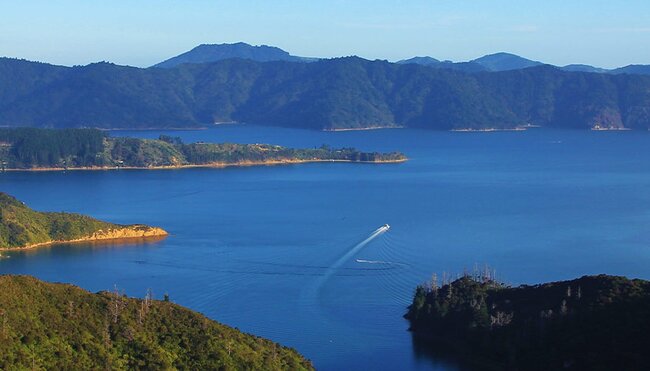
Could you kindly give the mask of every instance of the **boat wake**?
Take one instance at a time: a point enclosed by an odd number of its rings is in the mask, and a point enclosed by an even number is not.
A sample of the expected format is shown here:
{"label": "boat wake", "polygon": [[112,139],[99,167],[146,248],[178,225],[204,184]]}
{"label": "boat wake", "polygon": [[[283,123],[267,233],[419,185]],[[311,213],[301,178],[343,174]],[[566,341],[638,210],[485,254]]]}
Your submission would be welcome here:
{"label": "boat wake", "polygon": [[360,242],[355,245],[331,265],[328,268],[323,275],[319,277],[310,291],[310,296],[318,297],[322,288],[329,279],[348,261],[368,244],[375,239],[389,230],[391,226],[385,224],[372,232],[370,235]]}
{"label": "boat wake", "polygon": [[406,266],[406,264],[402,263],[388,261],[376,260],[356,259],[357,264],[358,263],[365,264],[374,264],[389,265],[393,265]]}
{"label": "boat wake", "polygon": [[348,252],[338,259],[334,264],[330,266],[329,274],[325,276],[330,275],[348,261],[349,259],[360,251],[369,243],[373,240],[389,230],[391,228],[387,223],[371,233],[367,238],[351,248]]}

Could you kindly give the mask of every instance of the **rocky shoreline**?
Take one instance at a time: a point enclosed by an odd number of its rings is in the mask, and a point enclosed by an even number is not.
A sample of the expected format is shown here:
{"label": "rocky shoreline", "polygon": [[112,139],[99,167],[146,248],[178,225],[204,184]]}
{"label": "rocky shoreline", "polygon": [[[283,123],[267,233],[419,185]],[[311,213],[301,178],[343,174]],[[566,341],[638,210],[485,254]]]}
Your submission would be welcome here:
{"label": "rocky shoreline", "polygon": [[139,224],[134,225],[130,225],[104,230],[99,230],[85,237],[68,240],[55,240],[16,247],[1,247],[0,251],[7,251],[24,250],[59,244],[102,241],[124,239],[137,239],[155,237],[163,237],[168,235],[168,232],[161,228],[157,227],[152,227]]}
{"label": "rocky shoreline", "polygon": [[204,164],[193,164],[177,165],[155,166],[144,167],[126,166],[79,167],[47,167],[25,168],[7,168],[2,171],[18,172],[31,171],[95,171],[118,170],[168,170],[194,168],[219,168],[234,167],[257,166],[266,166],[285,165],[328,162],[347,163],[382,164],[406,162],[409,159],[405,159],[392,160],[360,161],[333,159],[294,160],[293,159],[261,161],[243,161],[234,163],[220,162],[216,162]]}

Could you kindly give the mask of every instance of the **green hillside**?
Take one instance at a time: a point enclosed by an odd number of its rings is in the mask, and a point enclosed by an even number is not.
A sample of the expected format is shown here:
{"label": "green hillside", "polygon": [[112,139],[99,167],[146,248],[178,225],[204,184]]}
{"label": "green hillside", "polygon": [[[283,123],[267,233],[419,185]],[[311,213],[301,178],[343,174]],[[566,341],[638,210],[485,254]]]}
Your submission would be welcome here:
{"label": "green hillside", "polygon": [[147,237],[167,234],[163,229],[141,225],[119,225],[105,222],[80,214],[57,212],[39,212],[32,209],[10,195],[0,192],[0,249],[28,247],[34,245],[60,241],[72,241],[82,239],[94,240],[115,238]]}
{"label": "green hillside", "polygon": [[46,283],[28,276],[5,276],[0,277],[0,370],[91,370],[95,369],[132,370],[275,370],[283,369],[300,370],[312,369],[312,365],[295,351],[259,337],[245,334],[211,320],[202,315],[166,301],[132,299],[115,292],[104,292],[93,294],[72,285]]}
{"label": "green hillside", "polygon": [[0,159],[5,169],[62,168],[111,167],[131,167],[140,168],[215,165],[261,164],[268,163],[320,161],[377,162],[397,162],[407,159],[402,153],[375,153],[361,152],[352,148],[333,149],[325,146],[319,148],[297,149],[268,144],[198,143],[185,144],[177,137],[161,136],[158,140],[121,137],[111,137],[106,133],[96,129],[51,129],[29,128],[0,128]]}
{"label": "green hillside", "polygon": [[650,362],[650,295],[650,281],[632,280],[622,277],[599,275],[532,286],[508,287],[486,276],[466,276],[441,286],[434,281],[417,288],[413,301],[405,317],[409,319],[417,347],[433,352],[448,352],[465,361],[470,360],[477,368],[536,370],[566,369],[573,370],[643,370]]}
{"label": "green hillside", "polygon": [[464,72],[453,69],[365,60],[357,57],[345,57],[305,63],[284,61],[260,62],[241,59],[229,59],[200,64],[184,64],[171,68],[136,68],[103,63],[68,68],[0,57],[0,125],[48,127],[149,128],[178,128],[207,127],[216,122],[231,122],[313,129],[356,128],[396,126],[443,130],[456,129],[514,128],[520,125],[531,124],[549,127],[590,129],[594,126],[646,130],[650,127],[650,76],[644,75],[570,72],[546,65],[500,72]]}

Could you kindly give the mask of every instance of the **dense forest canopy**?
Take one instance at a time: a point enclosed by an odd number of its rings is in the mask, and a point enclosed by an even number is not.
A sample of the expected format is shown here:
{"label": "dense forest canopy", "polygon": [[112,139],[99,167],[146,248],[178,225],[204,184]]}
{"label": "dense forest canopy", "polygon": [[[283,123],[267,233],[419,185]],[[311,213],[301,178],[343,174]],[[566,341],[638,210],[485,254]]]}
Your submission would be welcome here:
{"label": "dense forest canopy", "polygon": [[154,300],[153,293],[148,292],[143,300],[128,298],[118,291],[93,294],[72,285],[46,283],[31,277],[0,275],[0,369],[7,370],[37,369],[60,370],[90,370],[99,369],[122,370],[288,370],[311,370],[313,365],[294,350],[255,336],[249,335],[211,320],[199,314],[165,300]]}
{"label": "dense forest canopy", "polygon": [[182,64],[172,68],[136,68],[103,63],[68,68],[0,57],[0,125],[51,127],[149,128],[174,128],[205,127],[217,122],[235,122],[314,129],[357,128],[384,126],[402,126],[442,130],[457,129],[514,128],[526,124],[566,128],[626,128],[647,130],[650,126],[650,76],[627,74],[616,75],[565,71],[546,65],[500,72],[469,72],[411,64],[399,64],[348,57],[306,63],[285,61],[262,62],[240,59],[227,59],[212,63]]}
{"label": "dense forest canopy", "polygon": [[405,316],[410,322],[417,347],[435,352],[443,348],[465,360],[472,359],[480,368],[541,370],[560,369],[586,370],[643,369],[650,363],[650,335],[650,282],[606,275],[588,276],[573,280],[530,286],[510,287],[495,280],[487,274],[472,276],[466,275],[456,280],[439,284],[435,278],[430,282],[417,288],[413,300]]}

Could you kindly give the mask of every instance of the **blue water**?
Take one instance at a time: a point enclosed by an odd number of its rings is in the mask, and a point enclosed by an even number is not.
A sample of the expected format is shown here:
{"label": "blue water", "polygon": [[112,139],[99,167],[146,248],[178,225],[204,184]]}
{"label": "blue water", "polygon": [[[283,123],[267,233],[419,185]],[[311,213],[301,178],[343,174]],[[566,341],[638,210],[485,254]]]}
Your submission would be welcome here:
{"label": "blue water", "polygon": [[[39,210],[80,212],[117,223],[143,223],[165,227],[172,235],[162,241],[133,244],[68,245],[10,254],[11,258],[0,260],[0,273],[30,274],[49,281],[70,282],[93,291],[111,289],[115,284],[129,295],[142,297],[150,287],[159,298],[167,292],[174,301],[231,326],[295,347],[322,369],[457,369],[454,363],[415,353],[403,315],[415,285],[428,279],[433,272],[456,274],[488,263],[503,280],[515,284],[575,278],[587,274],[605,273],[650,279],[650,133],[534,130],[526,132],[460,133],[400,130],[329,133],[249,126],[226,126],[206,131],[166,132],[186,140],[272,143],[298,147],[329,145],[382,151],[401,150],[411,158],[407,163],[383,165],[324,163],[282,166],[148,171],[86,171],[0,174],[0,188]],[[344,255],[386,222],[392,228],[372,240],[338,269],[331,269]],[[116,132],[112,134],[155,138],[162,132]]]}

